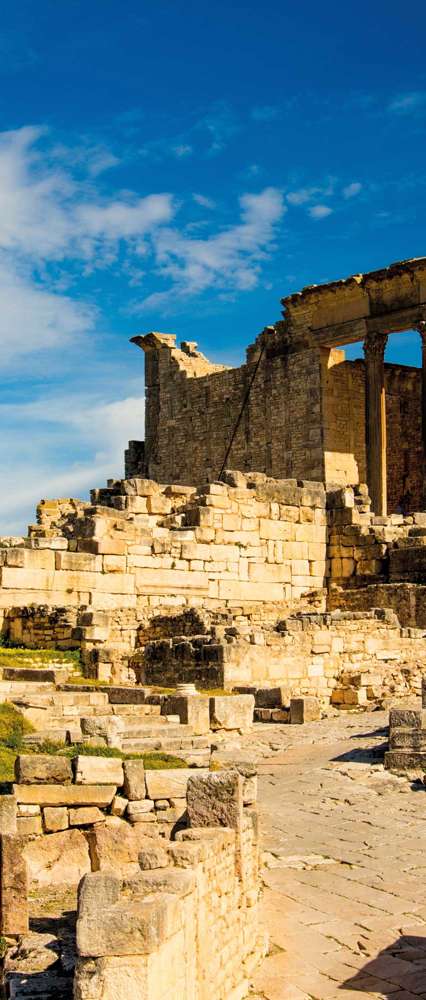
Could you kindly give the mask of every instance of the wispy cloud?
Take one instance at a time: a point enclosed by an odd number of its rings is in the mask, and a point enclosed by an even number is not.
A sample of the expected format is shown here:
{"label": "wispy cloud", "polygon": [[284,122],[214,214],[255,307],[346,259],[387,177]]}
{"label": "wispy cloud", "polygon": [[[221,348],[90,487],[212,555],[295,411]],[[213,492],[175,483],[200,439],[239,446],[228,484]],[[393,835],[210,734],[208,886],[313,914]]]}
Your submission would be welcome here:
{"label": "wispy cloud", "polygon": [[216,207],[214,200],[201,194],[195,193],[193,195],[193,199],[196,203],[202,207],[209,209],[213,209]]}
{"label": "wispy cloud", "polygon": [[92,305],[59,293],[54,274],[48,274],[48,268],[67,262],[70,281],[73,266],[79,262],[81,267],[106,266],[116,259],[122,240],[133,246],[139,243],[159,225],[169,223],[175,213],[171,194],[152,194],[141,198],[130,192],[111,199],[102,198],[93,188],[93,177],[100,169],[93,171],[93,160],[88,159],[87,172],[91,181],[78,180],[58,162],[58,148],[54,146],[52,158],[46,145],[47,132],[39,127],[25,127],[18,130],[0,134],[0,360],[4,364],[33,351],[63,346],[71,339],[93,328],[96,313]]}
{"label": "wispy cloud", "polygon": [[[7,477],[7,489],[0,492],[0,534],[19,534],[24,531],[27,523],[34,520],[34,507],[41,497],[51,497],[67,495],[86,498],[91,487],[102,484],[111,476],[123,476],[123,451],[130,438],[144,438],[144,398],[131,396],[112,400],[81,395],[69,395],[38,399],[29,403],[0,405],[0,421],[4,430],[0,444],[0,461],[3,467],[7,464],[11,446],[17,458]],[[61,457],[69,454],[74,449],[74,454],[84,456],[69,463]]]}
{"label": "wispy cloud", "polygon": [[325,218],[332,214],[333,210],[332,208],[326,205],[322,204],[319,204],[312,206],[308,209],[308,213],[312,219],[316,220],[320,220]]}
{"label": "wispy cloud", "polygon": [[[153,236],[158,274],[170,284],[168,291],[152,294],[141,304],[143,308],[166,307],[174,298],[198,295],[213,287],[227,291],[245,291],[253,289],[258,283],[262,264],[272,249],[278,225],[286,210],[282,193],[278,188],[269,187],[257,194],[245,194],[240,197],[240,221],[217,234],[209,236],[204,239],[188,238],[175,229],[163,227]],[[140,305],[135,304],[134,311],[139,311]]]}
{"label": "wispy cloud", "polygon": [[398,95],[388,104],[388,109],[391,113],[402,114],[409,114],[418,112],[426,107],[426,91],[413,91]]}
{"label": "wispy cloud", "polygon": [[358,195],[362,189],[362,184],[359,182],[352,182],[343,188],[342,194],[345,199],[350,199]]}

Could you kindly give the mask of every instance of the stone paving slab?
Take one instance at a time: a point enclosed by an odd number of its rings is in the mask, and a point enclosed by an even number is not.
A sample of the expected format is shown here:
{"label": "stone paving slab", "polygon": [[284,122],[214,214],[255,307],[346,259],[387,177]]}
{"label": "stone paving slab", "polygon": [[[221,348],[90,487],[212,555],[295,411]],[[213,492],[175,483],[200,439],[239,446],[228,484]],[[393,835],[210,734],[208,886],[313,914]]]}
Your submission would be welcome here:
{"label": "stone paving slab", "polygon": [[254,975],[249,1000],[351,1000],[382,997],[391,1000],[426,1000],[426,789],[383,770],[383,755],[386,745],[387,714],[375,712],[330,719],[300,727],[277,726],[271,734],[256,732],[250,748],[257,753],[259,773],[259,799],[264,835],[262,916],[270,936],[270,952]]}

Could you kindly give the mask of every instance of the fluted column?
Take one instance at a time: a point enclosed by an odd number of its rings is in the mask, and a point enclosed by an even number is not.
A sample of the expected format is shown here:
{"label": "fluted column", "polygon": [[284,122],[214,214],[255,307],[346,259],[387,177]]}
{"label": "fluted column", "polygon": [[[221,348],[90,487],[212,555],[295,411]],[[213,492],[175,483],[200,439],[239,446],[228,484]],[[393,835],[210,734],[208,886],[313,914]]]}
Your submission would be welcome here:
{"label": "fluted column", "polygon": [[387,511],[386,452],[386,418],[384,372],[384,356],[387,340],[387,335],[380,333],[369,332],[364,342],[364,350],[366,370],[366,434],[367,478],[372,507],[376,515],[386,515]]}
{"label": "fluted column", "polygon": [[417,326],[417,329],[420,335],[422,343],[422,400],[421,404],[422,410],[422,431],[423,453],[423,457],[426,464],[426,321],[422,320]]}

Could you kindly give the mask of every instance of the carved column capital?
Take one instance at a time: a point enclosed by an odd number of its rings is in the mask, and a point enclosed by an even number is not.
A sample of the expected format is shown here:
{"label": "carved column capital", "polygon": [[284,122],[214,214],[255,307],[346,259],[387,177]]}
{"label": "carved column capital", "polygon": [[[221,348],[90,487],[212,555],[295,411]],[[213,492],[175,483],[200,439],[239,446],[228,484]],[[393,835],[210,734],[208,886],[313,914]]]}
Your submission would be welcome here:
{"label": "carved column capital", "polygon": [[365,361],[373,361],[383,362],[388,336],[388,335],[380,332],[370,331],[366,335],[363,346]]}

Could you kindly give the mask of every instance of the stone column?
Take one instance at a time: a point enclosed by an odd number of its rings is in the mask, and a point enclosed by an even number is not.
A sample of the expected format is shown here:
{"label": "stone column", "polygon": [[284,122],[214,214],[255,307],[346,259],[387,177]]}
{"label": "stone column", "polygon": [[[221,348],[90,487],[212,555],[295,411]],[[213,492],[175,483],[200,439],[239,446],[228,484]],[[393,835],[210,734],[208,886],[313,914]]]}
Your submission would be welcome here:
{"label": "stone column", "polygon": [[384,374],[384,356],[387,340],[387,335],[381,333],[369,332],[364,342],[364,350],[366,369],[366,435],[367,479],[373,510],[376,515],[386,515],[387,511],[386,452],[386,420]]}
{"label": "stone column", "polygon": [[417,329],[420,335],[422,343],[422,412],[422,431],[423,453],[424,460],[426,464],[426,321],[424,320],[419,322],[416,329]]}

